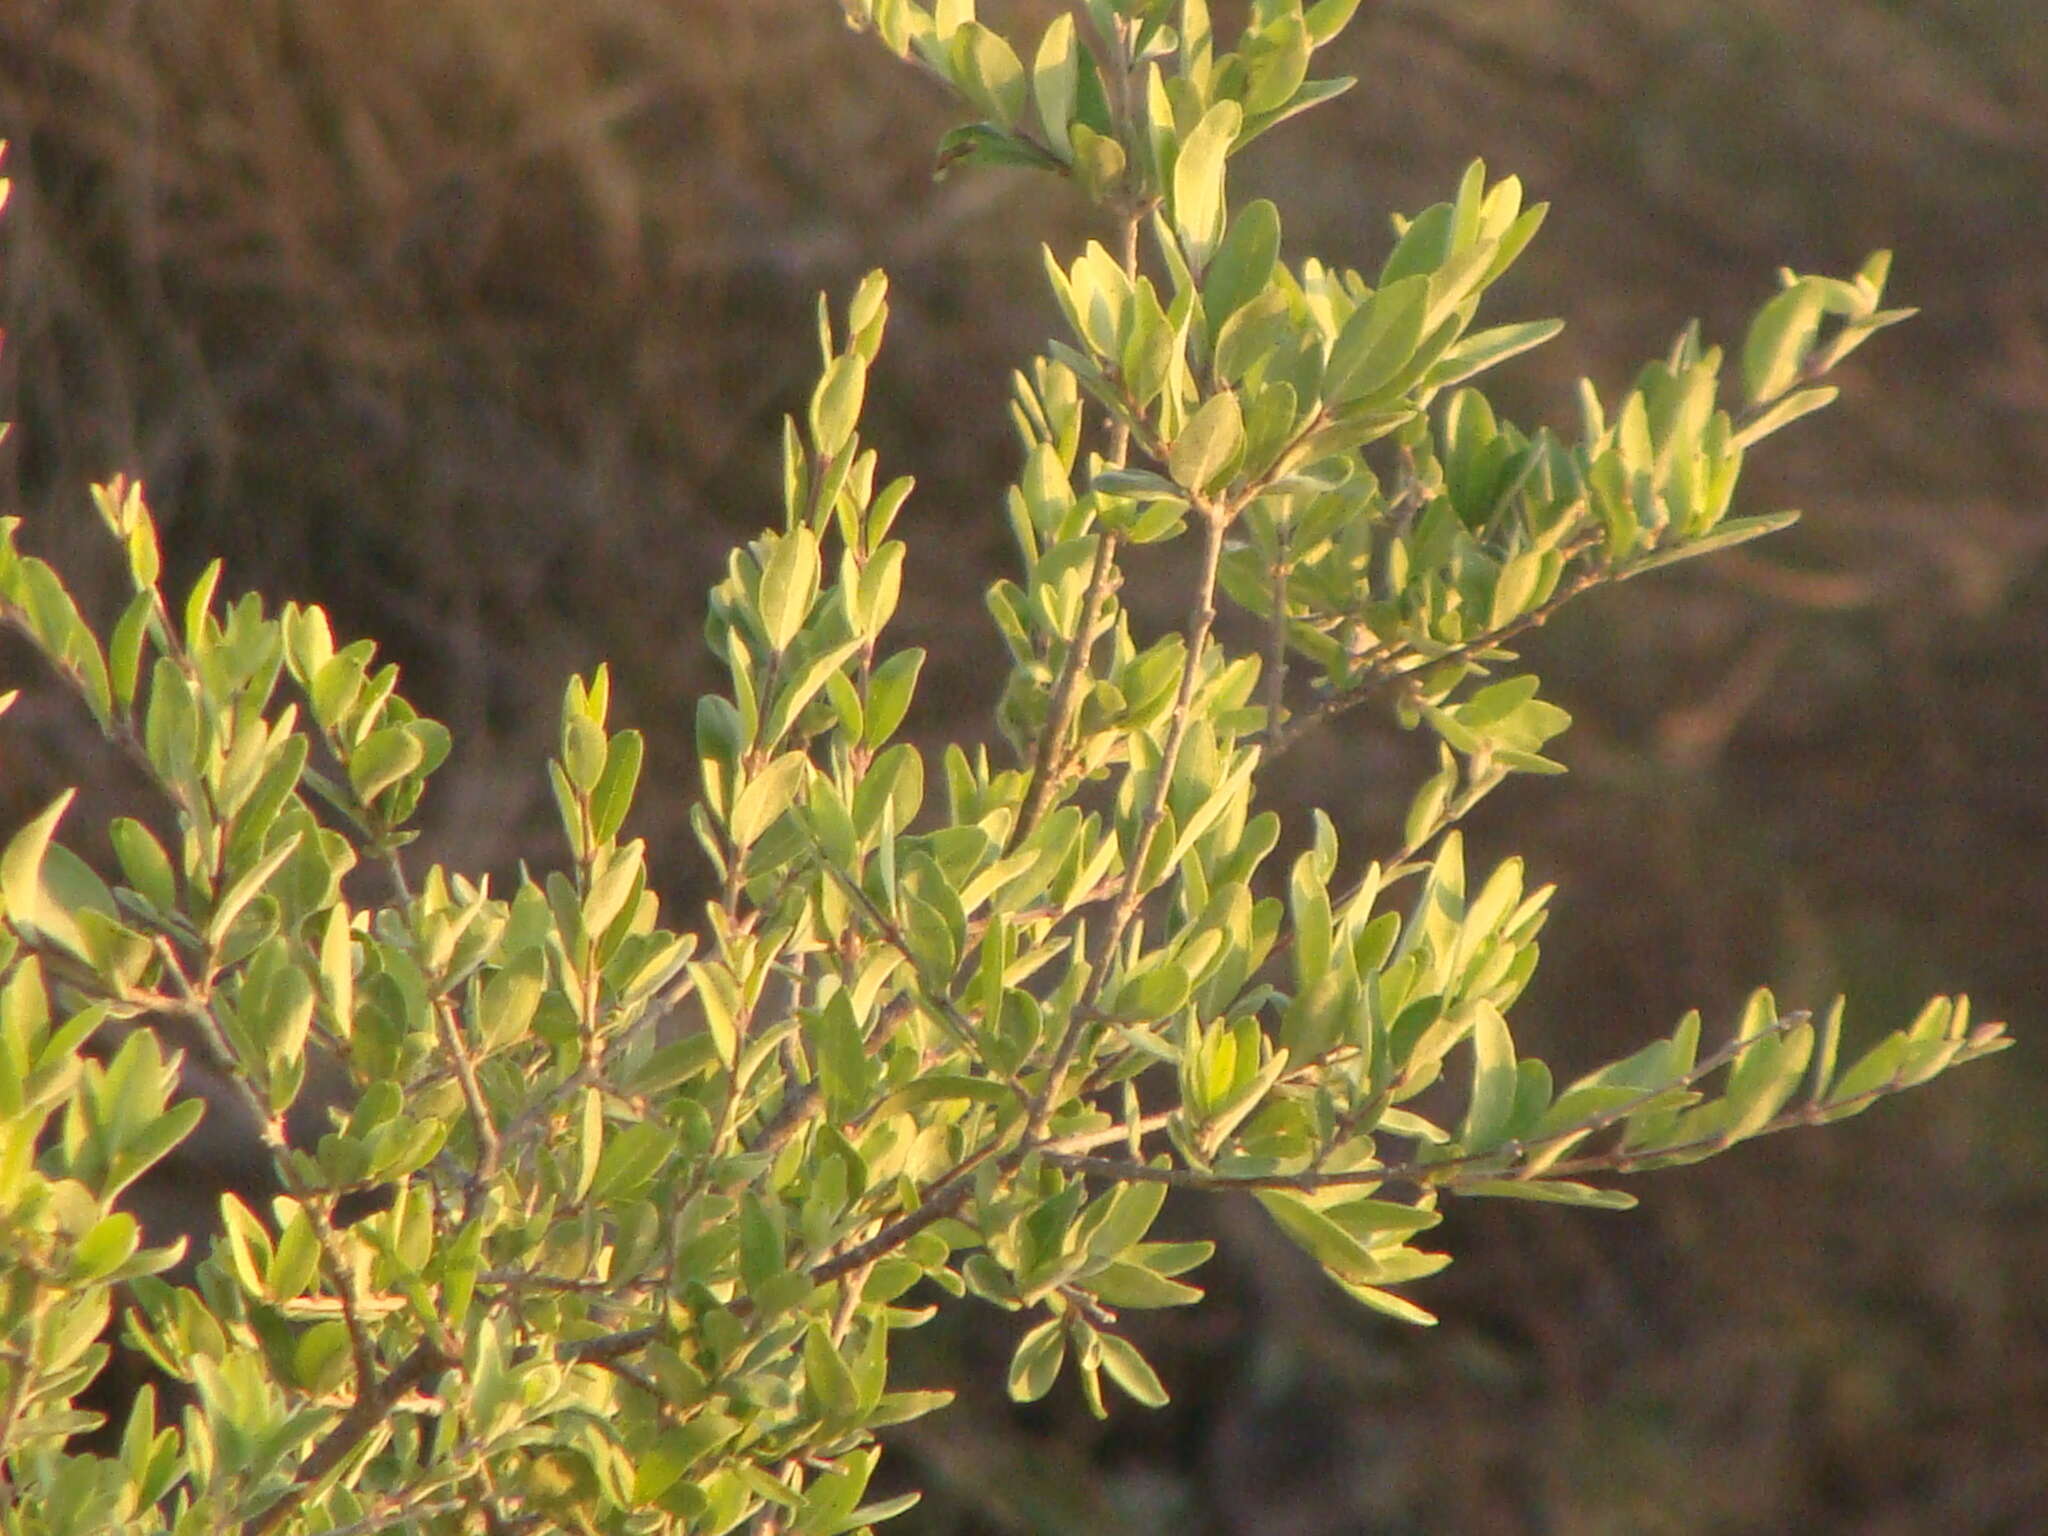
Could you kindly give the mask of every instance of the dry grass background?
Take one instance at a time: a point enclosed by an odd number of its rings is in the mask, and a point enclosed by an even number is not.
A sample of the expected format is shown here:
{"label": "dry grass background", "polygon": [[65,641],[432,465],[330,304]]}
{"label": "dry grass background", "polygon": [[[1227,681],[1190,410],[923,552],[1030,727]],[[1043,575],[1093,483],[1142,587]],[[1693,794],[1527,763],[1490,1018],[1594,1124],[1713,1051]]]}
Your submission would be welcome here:
{"label": "dry grass background", "polygon": [[[2035,1531],[2048,1498],[2048,1136],[2035,1023],[2048,1009],[2048,506],[2048,11],[2003,0],[1378,0],[1341,48],[1360,89],[1252,154],[1245,182],[1281,202],[1293,252],[1376,260],[1388,211],[1434,200],[1473,153],[1521,174],[1556,212],[1501,305],[1573,322],[1499,391],[1518,412],[1559,417],[1578,372],[1615,387],[1690,314],[1727,336],[1783,263],[1829,269],[1896,245],[1895,292],[1927,314],[1861,353],[1844,402],[1758,458],[1749,500],[1811,509],[1793,537],[1593,599],[1534,649],[1580,726],[1563,743],[1578,776],[1501,796],[1475,834],[1565,883],[1524,1028],[1566,1070],[1763,978],[1802,1004],[1849,984],[1875,1024],[1931,988],[1965,986],[2020,1027],[2021,1052],[1853,1124],[1650,1183],[1632,1217],[1466,1209],[1449,1232],[1462,1262],[1426,1289],[1445,1326],[1414,1335],[1354,1315],[1235,1209],[1211,1306],[1144,1326],[1178,1403],[1096,1429],[1064,1398],[1019,1416],[999,1401],[1005,1330],[978,1316],[934,1325],[915,1369],[973,1374],[963,1405],[899,1443],[898,1472],[931,1491],[906,1533],[1123,1533]],[[929,180],[942,104],[839,26],[828,0],[189,0],[13,0],[0,6],[0,120],[17,194],[0,233],[0,413],[20,423],[0,463],[0,499],[74,573],[102,570],[82,487],[117,468],[144,474],[182,570],[224,553],[231,585],[328,603],[344,629],[377,635],[461,744],[431,805],[430,852],[485,868],[550,857],[542,761],[564,676],[607,656],[654,761],[640,822],[680,900],[699,878],[683,824],[703,594],[729,543],[771,516],[774,424],[808,387],[811,296],[885,264],[897,295],[871,426],[891,466],[919,475],[906,632],[932,649],[925,736],[983,732],[992,658],[977,593],[1006,555],[991,482],[1009,467],[1002,380],[1050,330],[1035,243],[1079,238],[1083,211],[1057,187],[1004,174]],[[0,673],[32,683],[0,747],[0,820],[102,769],[76,714],[5,648]],[[1399,810],[1390,787],[1411,743],[1366,725],[1289,765],[1288,799],[1326,803],[1371,847]]]}

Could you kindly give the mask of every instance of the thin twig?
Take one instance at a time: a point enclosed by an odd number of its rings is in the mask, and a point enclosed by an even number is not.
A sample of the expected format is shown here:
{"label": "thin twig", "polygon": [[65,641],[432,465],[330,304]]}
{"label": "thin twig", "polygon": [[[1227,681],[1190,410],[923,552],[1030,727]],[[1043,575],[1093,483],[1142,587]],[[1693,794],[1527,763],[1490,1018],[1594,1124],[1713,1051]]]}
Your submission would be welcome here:
{"label": "thin twig", "polygon": [[983,1156],[929,1194],[922,1205],[886,1226],[871,1238],[814,1265],[808,1275],[816,1283],[823,1284],[849,1274],[885,1256],[938,1221],[955,1213],[973,1192],[973,1170],[993,1149],[985,1149]]}
{"label": "thin twig", "polygon": [[242,1536],[264,1536],[280,1527],[301,1506],[314,1488],[333,1471],[412,1389],[437,1370],[454,1365],[436,1346],[424,1341],[368,1392],[361,1393],[348,1413],[301,1464],[290,1486],[274,1504],[243,1527]]}
{"label": "thin twig", "polygon": [[[1027,797],[1005,846],[1005,853],[1017,847],[1050,810],[1063,777],[1067,737],[1080,701],[1082,680],[1088,672],[1110,592],[1114,590],[1119,534],[1101,529],[1078,623],[1048,703],[1047,718],[1039,736]],[[1127,278],[1137,275],[1140,216],[1134,212],[1126,216],[1120,230],[1121,263]],[[1122,467],[1128,458],[1132,430],[1127,421],[1113,418],[1106,464],[1113,468]]]}
{"label": "thin twig", "polygon": [[1152,841],[1162,821],[1178,757],[1188,729],[1193,701],[1216,612],[1215,593],[1228,514],[1224,508],[1213,504],[1200,504],[1206,531],[1202,566],[1189,623],[1182,672],[1150,798],[1136,827],[1121,890],[1107,927],[1097,969],[1087,992],[1069,1017],[1026,1127],[1025,1143],[1039,1140],[1064,1090],[1066,1077],[1111,969],[1111,963],[1144,899],[1144,871]]}
{"label": "thin twig", "polygon": [[1098,533],[1094,562],[1083,600],[1082,613],[1048,703],[1046,721],[1040,733],[1027,796],[1004,851],[1014,850],[1050,809],[1062,773],[1066,740],[1079,704],[1082,679],[1087,672],[1115,574],[1119,535],[1106,529]]}
{"label": "thin twig", "polygon": [[1278,740],[1283,726],[1285,693],[1288,665],[1288,586],[1291,567],[1288,557],[1291,545],[1283,533],[1281,549],[1271,569],[1271,599],[1273,610],[1267,639],[1266,718],[1263,740],[1268,752]]}
{"label": "thin twig", "polygon": [[1624,573],[1602,566],[1590,567],[1562,585],[1542,604],[1497,629],[1429,655],[1404,645],[1387,648],[1340,692],[1304,711],[1273,739],[1268,755],[1270,763],[1318,728],[1378,697],[1385,684],[1405,679],[1422,669],[1462,660],[1497,647],[1547,623],[1560,608],[1604,580],[1620,579]]}
{"label": "thin twig", "polygon": [[477,1161],[466,1182],[464,1223],[473,1213],[484,1186],[498,1172],[501,1144],[474,1070],[474,1066],[452,1013],[441,998],[432,1005],[438,1031],[476,1130],[479,1145]]}
{"label": "thin twig", "polygon": [[[1530,1160],[1544,1149],[1581,1140],[1612,1128],[1671,1093],[1688,1091],[1762,1041],[1809,1021],[1809,1013],[1786,1014],[1752,1036],[1734,1038],[1668,1083],[1644,1089],[1636,1097],[1535,1142],[1512,1141],[1502,1146],[1435,1161],[1388,1163],[1330,1173],[1221,1174],[1182,1167],[1163,1167],[1065,1152],[1044,1151],[1045,1161],[1056,1167],[1124,1182],[1160,1183],[1172,1187],[1211,1190],[1292,1189],[1302,1191],[1394,1183],[1455,1190],[1461,1183],[1480,1179],[1542,1182],[1569,1174],[1631,1171],[1636,1165],[1697,1150],[1717,1149],[1729,1144],[1720,1135],[1670,1147],[1597,1154],[1528,1171]],[[1847,1105],[1870,1102],[1897,1085],[1886,1084],[1842,1103],[1805,1103],[1779,1114],[1744,1140],[1818,1122]],[[1504,1166],[1474,1166],[1493,1164],[1504,1156],[1509,1160]]]}
{"label": "thin twig", "polygon": [[354,1275],[344,1261],[326,1202],[303,1184],[294,1168],[281,1119],[256,1092],[244,1063],[235,1052],[211,1006],[186,975],[172,945],[160,936],[155,944],[161,961],[178,988],[178,1011],[195,1025],[226,1070],[223,1075],[257,1126],[281,1184],[306,1215],[320,1251],[322,1271],[338,1298],[349,1339],[359,1401],[371,1392],[375,1382],[375,1352],[361,1313],[361,1300]]}

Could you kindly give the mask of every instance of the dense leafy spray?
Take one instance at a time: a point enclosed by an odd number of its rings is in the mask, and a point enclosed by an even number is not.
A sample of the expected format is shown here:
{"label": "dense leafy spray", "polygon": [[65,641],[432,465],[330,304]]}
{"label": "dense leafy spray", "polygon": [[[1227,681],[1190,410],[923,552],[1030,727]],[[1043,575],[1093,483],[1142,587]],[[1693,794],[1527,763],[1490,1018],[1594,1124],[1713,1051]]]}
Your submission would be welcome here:
{"label": "dense leafy spray", "polygon": [[[1515,859],[1469,871],[1456,823],[1511,773],[1560,771],[1544,750],[1570,721],[1517,666],[1511,642],[1588,589],[1767,533],[1791,518],[1731,513],[1746,449],[1832,397],[1828,370],[1885,324],[1882,255],[1849,279],[1786,276],[1747,332],[1725,402],[1722,353],[1689,330],[1615,402],[1582,387],[1575,433],[1515,427],[1467,381],[1555,334],[1556,322],[1475,323],[1484,295],[1535,235],[1546,210],[1474,164],[1449,200],[1403,220],[1374,272],[1288,257],[1276,208],[1228,199],[1229,157],[1271,126],[1344,90],[1311,69],[1357,0],[1261,0],[1227,49],[1199,0],[1085,0],[1022,47],[957,0],[843,0],[850,21],[945,85],[974,117],[942,143],[939,166],[1016,165],[1072,179],[1103,211],[1111,239],[1046,261],[1068,334],[1015,378],[1021,469],[1002,499],[1022,561],[987,597],[1012,665],[996,706],[1007,753],[899,741],[923,657],[886,638],[915,553],[890,534],[911,484],[884,477],[858,426],[888,311],[880,273],[818,319],[824,368],[805,414],[784,429],[783,516],[729,562],[708,632],[731,688],[697,703],[697,830],[718,890],[693,929],[673,930],[626,824],[643,763],[639,734],[610,728],[606,672],[569,683],[552,777],[568,859],[511,890],[407,862],[408,825],[450,736],[407,704],[368,641],[339,642],[320,610],[217,598],[217,564],[179,601],[160,589],[157,538],[139,485],[116,479],[93,498],[131,573],[133,598],[103,631],[0,522],[0,617],[26,636],[162,793],[162,824],[111,823],[112,885],[56,837],[68,796],[17,833],[0,863],[0,1515],[8,1530],[843,1532],[877,1523],[910,1501],[865,1502],[879,1428],[941,1408],[948,1394],[891,1389],[890,1339],[956,1299],[1026,1315],[1009,1387],[1035,1399],[1069,1371],[1091,1407],[1166,1391],[1118,1326],[1126,1311],[1191,1303],[1210,1244],[1149,1237],[1167,1190],[1246,1191],[1360,1303],[1427,1323],[1413,1285],[1449,1260],[1419,1245],[1446,1194],[1626,1206],[1608,1176],[1697,1160],[1765,1132],[1832,1121],[2006,1043],[1949,998],[1843,1065],[1839,1004],[1818,1021],[1756,992],[1717,1044],[1693,1014],[1631,1056],[1565,1086],[1517,1050],[1506,1016],[1534,970],[1548,896]],[[152,1024],[188,1042],[262,1130],[284,1194],[259,1211],[225,1198],[222,1236],[181,1286],[120,1198],[199,1118]],[[1261,771],[1308,733],[1356,707],[1382,707],[1437,742],[1438,769],[1411,792],[1400,847],[1364,858],[1260,805]],[[191,1394],[169,1423],[145,1390],[109,1458],[67,1453],[116,1292],[131,1300],[130,1341]],[[1180,628],[1141,634],[1119,599],[1127,550],[1176,539],[1196,551]],[[283,1125],[316,1056],[352,1085],[326,1132],[293,1146]],[[1263,640],[1239,652],[1215,628],[1228,603]]]}

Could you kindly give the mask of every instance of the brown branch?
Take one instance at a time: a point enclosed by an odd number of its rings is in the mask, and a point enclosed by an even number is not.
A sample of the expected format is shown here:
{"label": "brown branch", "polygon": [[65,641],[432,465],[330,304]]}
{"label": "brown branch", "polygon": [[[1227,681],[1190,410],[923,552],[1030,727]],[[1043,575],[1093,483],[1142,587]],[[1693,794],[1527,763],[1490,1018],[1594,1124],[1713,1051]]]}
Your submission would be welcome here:
{"label": "brown branch", "polygon": [[753,1142],[745,1149],[750,1156],[771,1157],[782,1148],[810,1117],[817,1113],[823,1106],[822,1094],[815,1084],[805,1084],[790,1095],[763,1126]]}
{"label": "brown branch", "polygon": [[1215,594],[1228,512],[1215,504],[1197,504],[1206,524],[1202,570],[1197,582],[1196,605],[1190,617],[1182,672],[1150,798],[1137,824],[1120,894],[1106,930],[1098,966],[1087,992],[1067,1020],[1042,1087],[1033,1104],[1022,1141],[1027,1147],[1038,1143],[1061,1096],[1082,1036],[1100,999],[1112,960],[1144,899],[1143,878],[1151,844],[1161,825],[1178,757],[1188,729],[1194,695],[1216,613]]}
{"label": "brown branch", "polygon": [[[1104,530],[1100,534],[1079,621],[1048,704],[1047,720],[1040,734],[1025,802],[1006,842],[1005,853],[1018,846],[1050,809],[1064,774],[1066,739],[1079,705],[1081,680],[1087,673],[1116,571],[1115,560],[1120,541],[1116,532]],[[1135,277],[1138,268],[1139,214],[1127,213],[1120,229],[1120,258],[1125,275]],[[1106,464],[1120,468],[1128,459],[1131,431],[1128,421],[1114,419]]]}
{"label": "brown branch", "polygon": [[335,1290],[349,1339],[359,1399],[370,1391],[375,1376],[375,1354],[363,1316],[356,1279],[344,1261],[326,1203],[302,1183],[292,1163],[282,1121],[253,1087],[247,1069],[230,1043],[211,1006],[186,975],[171,944],[160,936],[155,944],[160,958],[178,988],[177,1012],[194,1024],[225,1068],[223,1075],[257,1126],[281,1184],[306,1215],[314,1233],[325,1278]]}
{"label": "brown branch", "polygon": [[972,1055],[976,1045],[971,1024],[949,997],[935,997],[923,983],[918,960],[901,928],[856,881],[829,860],[821,858],[821,867],[834,877],[875,926],[887,943],[895,949],[909,967],[912,989],[919,1000],[942,1020],[962,1048]]}
{"label": "brown branch", "polygon": [[473,1212],[486,1184],[497,1172],[501,1154],[501,1144],[459,1027],[442,998],[431,1004],[440,1036],[470,1115],[475,1125],[479,1145],[477,1162],[466,1181],[465,1223]]}
{"label": "brown branch", "polygon": [[[1715,1137],[1661,1149],[1604,1153],[1517,1174],[1514,1165],[1545,1148],[1585,1139],[1621,1123],[1672,1092],[1686,1092],[1760,1042],[1810,1020],[1802,1010],[1781,1017],[1755,1035],[1734,1038],[1670,1082],[1643,1090],[1627,1103],[1607,1109],[1531,1144],[1514,1140],[1501,1146],[1442,1160],[1387,1163],[1333,1173],[1307,1172],[1258,1175],[1228,1175],[1054,1151],[1045,1152],[1046,1162],[1070,1171],[1128,1182],[1160,1183],[1171,1187],[1208,1190],[1259,1189],[1314,1190],[1401,1182],[1455,1191],[1464,1177],[1538,1182],[1576,1172],[1628,1172],[1641,1163],[1697,1150],[1734,1144]],[[1809,1102],[1775,1117],[1744,1140],[1801,1125],[1817,1124],[1843,1105]],[[1898,1086],[1895,1081],[1844,1103],[1866,1103]],[[1510,1160],[1506,1166],[1476,1168],[1505,1156]]]}
{"label": "brown branch", "polygon": [[810,1268],[809,1277],[821,1285],[849,1274],[881,1258],[938,1221],[955,1213],[972,1193],[974,1168],[985,1158],[985,1154],[954,1175],[951,1180],[933,1191],[921,1206],[888,1225],[871,1238],[822,1261]]}
{"label": "brown branch", "polygon": [[266,1536],[280,1527],[304,1503],[315,1487],[332,1472],[408,1393],[436,1370],[450,1368],[455,1364],[436,1347],[423,1340],[408,1357],[369,1390],[359,1394],[353,1407],[301,1464],[289,1488],[268,1509],[242,1527],[242,1536]]}
{"label": "brown branch", "polygon": [[1424,668],[1471,658],[1545,624],[1560,608],[1602,581],[1620,579],[1626,574],[1602,565],[1584,570],[1560,586],[1545,602],[1501,627],[1430,655],[1400,644],[1384,650],[1347,688],[1303,712],[1273,739],[1267,761],[1274,761],[1314,730],[1378,697],[1386,683],[1403,681]]}
{"label": "brown branch", "polygon": [[1278,740],[1283,727],[1289,649],[1287,632],[1288,579],[1291,568],[1288,558],[1290,543],[1284,536],[1279,558],[1271,568],[1271,597],[1273,611],[1267,639],[1266,722],[1262,737],[1265,748],[1270,752]]}
{"label": "brown branch", "polygon": [[1066,755],[1065,740],[1079,706],[1081,684],[1099,637],[1097,633],[1113,582],[1119,537],[1113,530],[1099,533],[1094,562],[1083,601],[1083,610],[1048,704],[1047,719],[1040,733],[1027,796],[1004,850],[1013,851],[1051,808]]}
{"label": "brown branch", "polygon": [[554,1352],[556,1361],[566,1364],[589,1363],[603,1365],[610,1361],[636,1352],[654,1342],[662,1335],[663,1327],[659,1324],[650,1324],[636,1328],[562,1344]]}

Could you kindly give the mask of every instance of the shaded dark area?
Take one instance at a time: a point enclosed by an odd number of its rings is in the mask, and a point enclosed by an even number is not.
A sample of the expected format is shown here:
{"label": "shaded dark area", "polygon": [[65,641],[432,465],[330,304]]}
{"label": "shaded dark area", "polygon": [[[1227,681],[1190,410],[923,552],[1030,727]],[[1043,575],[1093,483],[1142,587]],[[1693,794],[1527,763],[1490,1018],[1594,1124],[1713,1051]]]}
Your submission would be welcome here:
{"label": "shaded dark area", "polygon": [[[2048,1141],[2037,1024],[2048,981],[2048,10],[2004,0],[1383,0],[1336,51],[1361,88],[1257,147],[1239,184],[1281,204],[1289,253],[1369,266],[1384,251],[1386,213],[1442,198],[1472,155],[1519,173],[1554,215],[1493,313],[1566,316],[1568,332],[1491,386],[1508,414],[1564,423],[1579,373],[1611,390],[1694,314],[1727,341],[1783,264],[1830,271],[1895,246],[1894,296],[1926,312],[1856,356],[1839,405],[1759,449],[1744,481],[1747,509],[1808,508],[1793,534],[1588,599],[1529,648],[1578,725],[1559,745],[1575,777],[1504,790],[1472,830],[1477,857],[1519,852],[1564,889],[1517,1033],[1569,1077],[1699,1004],[1713,1021],[1757,981],[1799,1006],[1849,989],[1865,1028],[1893,1025],[1930,990],[1967,988],[2023,1048],[1843,1127],[1645,1182],[1630,1216],[1460,1206],[1445,1225],[1458,1264],[1418,1292],[1445,1320],[1426,1334],[1356,1313],[1245,1208],[1169,1208],[1169,1221],[1225,1229],[1208,1306],[1134,1327],[1178,1401],[1096,1427],[1066,1391],[1020,1415],[1000,1395],[1009,1321],[962,1311],[931,1325],[904,1370],[970,1390],[899,1441],[896,1475],[930,1490],[911,1533],[2026,1532],[2048,1500]],[[809,387],[813,295],[886,265],[896,310],[869,425],[889,469],[918,475],[902,636],[933,651],[917,719],[926,742],[986,733],[997,652],[978,593],[1008,557],[996,488],[1014,460],[1002,409],[1006,375],[1054,329],[1035,247],[1086,235],[1082,208],[1053,183],[1000,173],[929,180],[944,104],[840,26],[830,0],[362,0],[345,8],[288,0],[17,0],[0,8],[0,122],[16,197],[0,227],[0,415],[19,423],[0,457],[0,509],[29,516],[28,545],[83,578],[108,570],[84,487],[124,468],[147,479],[176,573],[225,555],[228,587],[326,603],[343,631],[377,636],[459,744],[428,807],[428,856],[496,870],[555,857],[543,763],[567,673],[610,657],[622,716],[651,737],[639,829],[682,911],[702,880],[685,821],[704,594],[730,543],[776,515],[774,432]],[[0,734],[0,823],[82,781],[107,813],[135,787],[112,776],[83,716],[0,638],[0,686],[28,689]],[[1416,743],[1364,719],[1291,759],[1275,792],[1332,810],[1354,850],[1392,844]]]}

